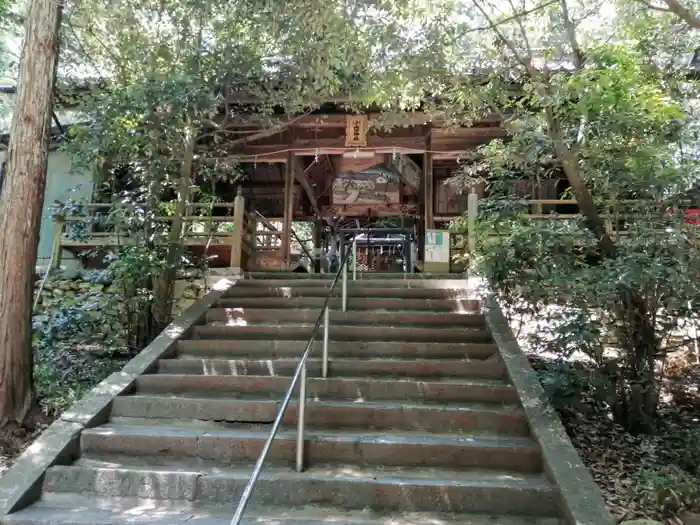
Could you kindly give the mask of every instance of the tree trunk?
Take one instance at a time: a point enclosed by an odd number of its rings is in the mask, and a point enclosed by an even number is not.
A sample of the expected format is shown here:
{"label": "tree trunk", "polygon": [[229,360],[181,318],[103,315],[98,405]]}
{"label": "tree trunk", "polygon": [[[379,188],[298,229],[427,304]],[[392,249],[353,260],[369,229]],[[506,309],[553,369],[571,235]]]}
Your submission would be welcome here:
{"label": "tree trunk", "polygon": [[171,322],[174,299],[174,286],[179,265],[179,260],[182,254],[182,247],[184,220],[189,208],[193,169],[195,141],[193,131],[190,127],[190,132],[186,137],[184,145],[185,149],[181,166],[180,177],[175,211],[169,232],[165,271],[153,280],[154,303],[152,309],[153,315],[158,332],[162,331]]}
{"label": "tree trunk", "polygon": [[622,293],[619,315],[622,327],[620,331],[620,346],[625,350],[624,375],[626,402],[626,411],[617,415],[618,422],[623,425],[633,434],[652,433],[655,429],[655,419],[658,401],[658,384],[655,374],[655,366],[658,344],[654,326],[646,304],[635,290],[628,290]]}
{"label": "tree trunk", "polygon": [[[616,421],[635,434],[648,433],[654,431],[654,419],[657,403],[657,387],[654,368],[658,347],[654,325],[646,303],[637,291],[621,286],[619,292],[620,300],[618,316],[621,322],[621,347],[625,351],[624,367],[617,400],[613,404],[613,413]],[[575,154],[564,141],[558,122],[548,108],[547,113],[548,124],[555,151],[589,229],[598,237],[598,249],[604,258],[616,258],[619,253],[617,247],[607,231],[578,167]]]}
{"label": "tree trunk", "polygon": [[25,26],[25,34],[20,61],[19,80],[11,126],[7,165],[0,202],[0,425],[23,422],[33,402],[33,360],[31,342],[31,323],[33,287],[45,186],[50,134],[50,122],[59,46],[59,30],[62,11],[61,3],[54,0],[31,0]]}

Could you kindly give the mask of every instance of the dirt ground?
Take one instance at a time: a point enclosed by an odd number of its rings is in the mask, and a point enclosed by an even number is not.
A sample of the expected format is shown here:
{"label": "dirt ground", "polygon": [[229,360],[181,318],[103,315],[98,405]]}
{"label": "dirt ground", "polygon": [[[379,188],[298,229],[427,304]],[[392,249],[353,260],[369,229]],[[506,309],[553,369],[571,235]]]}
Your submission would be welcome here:
{"label": "dirt ground", "polygon": [[37,406],[33,411],[25,426],[12,425],[0,431],[0,476],[11,467],[14,461],[41,433],[46,428],[51,424],[55,417],[48,415],[43,407]]}

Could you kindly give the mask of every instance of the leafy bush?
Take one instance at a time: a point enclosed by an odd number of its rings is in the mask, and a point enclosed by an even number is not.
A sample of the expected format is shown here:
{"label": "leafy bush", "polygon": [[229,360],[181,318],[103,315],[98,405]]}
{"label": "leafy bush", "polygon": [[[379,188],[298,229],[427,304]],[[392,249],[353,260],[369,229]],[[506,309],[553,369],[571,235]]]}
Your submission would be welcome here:
{"label": "leafy bush", "polygon": [[581,372],[575,368],[572,364],[564,361],[556,361],[552,362],[547,362],[536,368],[539,378],[544,390],[553,406],[558,410],[573,409],[577,407],[582,395],[586,388],[581,376]]}
{"label": "leafy bush", "polygon": [[658,508],[664,515],[669,516],[675,515],[684,510],[693,511],[700,510],[700,480],[690,475],[677,467],[670,466],[664,468],[649,470],[644,470],[638,473],[633,489],[633,498],[643,507]]}

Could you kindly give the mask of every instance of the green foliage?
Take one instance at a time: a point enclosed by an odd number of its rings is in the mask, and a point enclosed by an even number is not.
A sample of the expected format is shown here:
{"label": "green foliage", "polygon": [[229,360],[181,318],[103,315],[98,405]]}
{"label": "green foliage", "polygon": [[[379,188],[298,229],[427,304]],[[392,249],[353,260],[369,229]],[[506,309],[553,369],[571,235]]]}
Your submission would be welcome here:
{"label": "green foliage", "polygon": [[[694,318],[700,292],[697,280],[700,256],[693,226],[684,225],[679,212],[698,173],[696,147],[697,127],[692,116],[693,101],[688,99],[690,78],[651,41],[649,30],[625,19],[602,18],[599,28],[585,27],[587,5],[563,1],[536,15],[512,18],[491,33],[502,48],[487,50],[475,35],[469,39],[492,61],[482,75],[455,81],[449,94],[451,114],[465,123],[492,112],[504,118],[510,139],[481,146],[465,160],[462,171],[453,181],[465,188],[484,183],[490,197],[480,202],[477,255],[470,262],[490,283],[511,313],[537,322],[533,344],[566,359],[583,357],[594,363],[593,393],[611,409],[616,421],[637,432],[651,430],[660,388],[655,372],[657,361],[665,359],[664,349],[680,319]],[[534,221],[527,216],[527,204],[514,198],[513,179],[529,181],[534,189],[546,180],[569,179],[571,196],[590,195],[596,207],[577,219]],[[548,34],[561,46],[546,67],[527,54]],[[595,222],[614,224],[623,231],[612,252],[602,252]],[[626,32],[627,41],[610,41],[600,33],[609,22]],[[474,1],[482,16],[493,24],[500,16]],[[665,50],[677,53],[682,39],[675,37]],[[464,232],[466,221],[454,226]]]}
{"label": "green foliage", "polygon": [[575,409],[579,404],[582,394],[586,390],[586,386],[583,382],[581,373],[571,363],[562,360],[547,363],[537,368],[537,372],[541,384],[552,404],[558,410]]}
{"label": "green foliage", "polygon": [[104,273],[96,272],[81,280],[51,279],[47,281],[40,297],[39,305],[32,319],[35,379],[38,398],[46,410],[52,413],[59,413],[78,399],[83,393],[112,372],[116,371],[132,353],[125,348],[126,330],[124,323],[125,305],[118,289],[106,281]]}
{"label": "green foliage", "polygon": [[673,516],[684,510],[693,511],[700,511],[700,486],[697,479],[677,468],[669,466],[661,469],[641,471],[637,477],[636,483],[633,488],[633,497],[641,505],[658,509],[666,516]]}

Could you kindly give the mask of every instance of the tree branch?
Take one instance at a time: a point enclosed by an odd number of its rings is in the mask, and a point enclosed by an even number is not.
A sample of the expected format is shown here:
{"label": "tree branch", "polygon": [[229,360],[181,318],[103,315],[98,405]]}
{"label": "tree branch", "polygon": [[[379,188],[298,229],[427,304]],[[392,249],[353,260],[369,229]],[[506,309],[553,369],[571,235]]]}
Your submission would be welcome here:
{"label": "tree branch", "polygon": [[516,59],[526,70],[529,75],[534,78],[538,76],[538,72],[532,65],[532,57],[528,57],[527,60],[520,55],[514,42],[507,38],[499,28],[497,24],[493,22],[481,4],[476,0],[471,0],[475,7],[479,10],[486,20],[490,29],[492,29],[500,41],[509,49]]}
{"label": "tree branch", "polygon": [[527,16],[558,2],[560,0],[549,0],[530,9],[518,12],[497,22],[493,22],[492,25],[482,26],[469,29],[466,33],[489,30],[499,26],[513,21]]}
{"label": "tree branch", "polygon": [[[517,17],[517,23],[519,27],[526,49],[528,58],[531,60],[533,57],[532,49],[531,48],[524,25],[522,21],[522,17]],[[509,3],[514,13],[516,10],[513,0],[508,0]]]}
{"label": "tree branch", "polygon": [[560,0],[560,2],[564,24],[568,39],[572,50],[574,65],[578,70],[583,66],[584,56],[583,52],[580,47],[576,35],[576,27],[569,14],[567,0]]}
{"label": "tree branch", "polygon": [[667,7],[667,8],[654,5],[646,0],[636,0],[640,3],[653,10],[672,13],[688,24],[691,28],[700,29],[700,18],[690,9],[681,4],[680,0],[663,0]]}
{"label": "tree branch", "polygon": [[645,0],[637,0],[638,2],[639,3],[650,9],[663,12],[671,12],[669,9],[661,6],[654,5],[649,2]]}
{"label": "tree branch", "polygon": [[684,6],[677,0],[664,0],[668,7],[670,12],[671,11],[687,23],[693,28],[700,29],[700,19],[689,9]]}
{"label": "tree branch", "polygon": [[312,112],[309,110],[298,116],[269,129],[264,130],[233,141],[227,144],[229,146],[234,146],[269,137],[282,131],[291,126]]}

